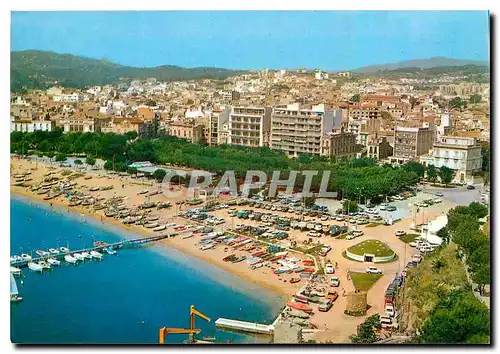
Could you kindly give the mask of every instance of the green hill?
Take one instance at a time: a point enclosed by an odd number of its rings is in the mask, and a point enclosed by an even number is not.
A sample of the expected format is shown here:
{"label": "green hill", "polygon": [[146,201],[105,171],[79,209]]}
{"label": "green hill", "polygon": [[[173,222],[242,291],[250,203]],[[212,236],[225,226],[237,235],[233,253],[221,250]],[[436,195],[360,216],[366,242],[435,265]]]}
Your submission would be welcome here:
{"label": "green hill", "polygon": [[16,92],[24,89],[45,89],[53,85],[56,80],[62,87],[81,88],[92,85],[116,84],[121,81],[129,81],[133,79],[142,79],[154,77],[159,80],[164,81],[207,79],[222,79],[242,73],[243,71],[232,70],[209,67],[186,68],[169,65],[142,68],[136,67],[124,66],[108,61],[46,51],[29,50],[11,52],[11,91]]}
{"label": "green hill", "polygon": [[433,57],[426,59],[419,59],[407,60],[394,63],[367,66],[352,70],[353,72],[364,73],[374,73],[380,71],[388,71],[406,68],[416,68],[425,69],[441,67],[470,66],[489,66],[489,61],[455,59],[443,57]]}

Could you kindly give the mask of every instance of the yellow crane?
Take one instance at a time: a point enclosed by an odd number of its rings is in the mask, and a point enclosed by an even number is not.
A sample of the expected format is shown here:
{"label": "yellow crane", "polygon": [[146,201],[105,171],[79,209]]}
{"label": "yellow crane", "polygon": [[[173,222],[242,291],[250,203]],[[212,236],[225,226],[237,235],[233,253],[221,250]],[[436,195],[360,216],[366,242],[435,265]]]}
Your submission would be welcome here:
{"label": "yellow crane", "polygon": [[210,318],[197,310],[196,309],[193,304],[190,307],[190,329],[194,330],[193,329],[195,328],[195,316],[197,316],[209,322],[212,320]]}
{"label": "yellow crane", "polygon": [[199,329],[194,329],[174,328],[169,328],[163,327],[159,329],[159,344],[163,344],[165,343],[165,339],[168,334],[189,334],[191,339],[191,336],[194,336],[194,334],[198,334],[202,331]]}
{"label": "yellow crane", "polygon": [[159,344],[165,344],[165,337],[169,334],[188,334],[190,344],[195,342],[194,334],[200,334],[201,330],[195,328],[195,315],[209,322],[212,320],[209,317],[200,312],[192,305],[190,307],[190,329],[180,328],[171,328],[163,327],[159,329]]}

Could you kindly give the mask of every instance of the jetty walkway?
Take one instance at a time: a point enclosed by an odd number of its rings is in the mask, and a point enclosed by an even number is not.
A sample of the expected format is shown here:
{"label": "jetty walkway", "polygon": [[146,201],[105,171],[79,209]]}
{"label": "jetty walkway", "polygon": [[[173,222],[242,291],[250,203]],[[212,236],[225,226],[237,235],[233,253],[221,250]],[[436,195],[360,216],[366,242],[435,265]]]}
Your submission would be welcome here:
{"label": "jetty walkway", "polygon": [[[71,250],[68,252],[61,252],[58,254],[52,254],[47,257],[61,258],[68,254],[78,253],[85,252],[98,251],[102,250],[106,248],[117,249],[127,247],[135,247],[140,246],[157,241],[170,237],[170,234],[163,234],[161,235],[156,235],[148,237],[143,237],[132,239],[128,239],[113,243],[108,244],[104,244],[82,249],[76,250]],[[12,264],[10,265],[20,268],[28,265],[29,261],[25,260],[17,260],[10,263]],[[34,257],[32,261],[36,262],[48,258],[39,256],[38,257]]]}

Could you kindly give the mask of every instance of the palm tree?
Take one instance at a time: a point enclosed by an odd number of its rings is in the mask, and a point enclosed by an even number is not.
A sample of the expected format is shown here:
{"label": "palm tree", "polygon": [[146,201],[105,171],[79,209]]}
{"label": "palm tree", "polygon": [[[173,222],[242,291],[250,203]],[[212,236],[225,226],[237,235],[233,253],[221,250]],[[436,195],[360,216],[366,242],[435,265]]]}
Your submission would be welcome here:
{"label": "palm tree", "polygon": [[441,269],[445,267],[446,267],[446,261],[440,258],[440,259],[433,261],[432,266],[434,272],[436,273],[440,273]]}

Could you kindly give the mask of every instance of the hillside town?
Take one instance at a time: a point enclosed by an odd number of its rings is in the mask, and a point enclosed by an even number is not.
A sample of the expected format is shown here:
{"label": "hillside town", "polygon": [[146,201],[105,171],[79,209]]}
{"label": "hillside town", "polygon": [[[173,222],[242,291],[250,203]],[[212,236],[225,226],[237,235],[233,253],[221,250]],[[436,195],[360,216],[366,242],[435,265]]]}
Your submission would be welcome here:
{"label": "hillside town", "polygon": [[80,90],[65,88],[55,85],[46,90],[34,90],[11,94],[11,132],[51,131],[59,128],[66,132],[97,132],[122,134],[133,131],[143,138],[148,139],[163,135],[170,135],[203,145],[218,145],[225,144],[250,147],[266,147],[284,152],[288,157],[297,157],[302,154],[321,156],[337,160],[364,157],[372,158],[381,163],[399,165],[416,160],[424,165],[445,166],[455,170],[453,182],[473,183],[475,172],[481,170],[481,142],[488,142],[490,138],[489,117],[490,84],[471,82],[467,76],[442,74],[426,78],[416,78],[402,74],[396,77],[361,75],[349,72],[330,72],[303,70],[261,70],[222,80],[206,80],[171,82],[161,82],[153,78],[115,85],[95,86]]}
{"label": "hillside town", "polygon": [[[48,203],[53,214],[61,207],[102,224],[106,223],[144,238],[142,242],[159,242],[279,294],[286,300],[272,323],[257,323],[246,318],[217,318],[215,328],[269,336],[268,343],[449,343],[451,331],[456,342],[489,343],[490,269],[489,198],[490,84],[459,68],[418,75],[403,70],[395,73],[326,72],[319,70],[260,70],[219,80],[160,81],[155,78],[123,81],[119,84],[72,89],[54,82],[47,90],[35,89],[11,93],[11,192],[33,202]],[[58,264],[89,263],[82,254],[101,259],[122,250],[92,236],[94,247],[79,253],[64,247],[52,251],[36,250],[36,261],[25,253],[11,256],[11,270],[20,276],[22,267],[41,273]],[[440,319],[436,311],[445,301],[453,317],[455,309],[465,309],[470,318],[452,329],[438,326]],[[266,176],[275,171],[303,174],[289,188]],[[249,170],[261,171],[266,177],[263,183],[245,189],[243,181],[255,182]],[[199,170],[208,171],[213,180],[203,186],[198,182]],[[232,173],[235,191],[223,184],[227,171]],[[209,343],[216,341],[192,337],[187,343]],[[160,330],[160,343],[164,342],[168,328]],[[326,178],[319,176],[303,177],[320,170]],[[335,192],[325,198],[325,185]],[[314,192],[306,195],[307,186]]]}

